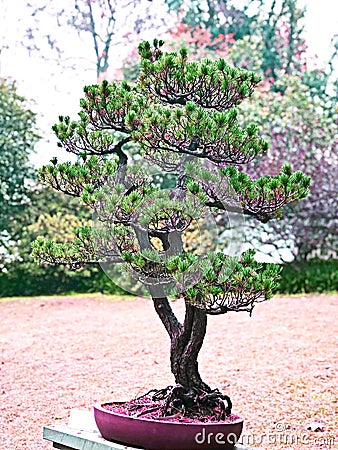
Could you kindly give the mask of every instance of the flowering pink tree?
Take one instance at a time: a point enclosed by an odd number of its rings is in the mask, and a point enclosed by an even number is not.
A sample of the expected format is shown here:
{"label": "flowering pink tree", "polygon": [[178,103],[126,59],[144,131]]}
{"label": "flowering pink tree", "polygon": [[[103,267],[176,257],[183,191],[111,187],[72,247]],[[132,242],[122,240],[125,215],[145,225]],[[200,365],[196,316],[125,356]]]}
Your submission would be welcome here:
{"label": "flowering pink tree", "polygon": [[[292,253],[294,258],[299,261],[304,261],[316,252],[322,255],[335,256],[334,252],[337,247],[336,231],[338,226],[336,203],[338,189],[337,174],[338,152],[337,143],[338,127],[329,110],[326,109],[326,102],[317,97],[315,103],[309,87],[304,85],[298,77],[284,77],[278,83],[278,87],[283,93],[271,91],[269,84],[258,90],[254,100],[244,106],[246,118],[257,120],[265,136],[269,136],[270,146],[267,156],[254,161],[248,168],[250,174],[258,174],[268,173],[272,175],[278,173],[281,167],[280,155],[283,154],[286,161],[293,161],[297,168],[312,177],[313,183],[310,195],[301,203],[289,205],[285,208],[283,216],[279,221],[271,221],[265,230],[270,230],[270,235],[264,242],[260,241],[260,246],[264,243],[274,244],[277,239],[282,239]],[[282,259],[282,254],[278,245],[276,249]]]}

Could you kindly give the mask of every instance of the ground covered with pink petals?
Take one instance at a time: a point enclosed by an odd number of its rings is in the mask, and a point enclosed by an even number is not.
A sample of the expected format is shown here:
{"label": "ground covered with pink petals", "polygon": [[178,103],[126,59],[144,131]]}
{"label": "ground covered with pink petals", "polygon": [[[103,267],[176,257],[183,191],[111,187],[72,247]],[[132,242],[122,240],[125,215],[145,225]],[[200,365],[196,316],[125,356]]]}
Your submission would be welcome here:
{"label": "ground covered with pink petals", "polygon": [[[71,408],[90,408],[94,403],[135,398],[153,388],[162,388],[173,383],[169,366],[169,340],[149,301],[145,299],[119,299],[97,295],[0,300],[0,448],[4,450],[46,450],[52,448],[52,444],[42,439],[42,426],[68,421]],[[234,405],[233,412],[245,418],[244,442],[260,449],[338,449],[337,400],[338,384],[338,294],[314,296],[277,297],[256,307],[251,318],[245,313],[233,313],[223,316],[209,318],[208,331],[200,357],[200,371],[204,379],[211,387],[220,389],[231,397]],[[178,302],[174,306],[181,315],[182,306]]]}

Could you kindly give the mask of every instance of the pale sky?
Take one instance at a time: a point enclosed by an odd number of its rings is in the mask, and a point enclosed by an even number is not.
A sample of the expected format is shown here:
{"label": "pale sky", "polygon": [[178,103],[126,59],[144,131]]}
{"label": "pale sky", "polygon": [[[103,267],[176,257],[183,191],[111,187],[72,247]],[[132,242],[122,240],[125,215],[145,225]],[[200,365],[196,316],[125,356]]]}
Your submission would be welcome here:
{"label": "pale sky", "polygon": [[[37,145],[37,154],[33,156],[32,161],[38,166],[49,162],[50,158],[55,155],[59,155],[59,150],[56,146],[56,141],[50,131],[52,124],[56,122],[60,114],[69,115],[76,119],[76,115],[79,109],[79,100],[82,95],[83,85],[95,83],[96,79],[94,59],[90,61],[88,48],[92,52],[93,46],[91,40],[86,42],[79,39],[76,33],[57,36],[66,42],[63,63],[76,66],[76,70],[70,68],[62,71],[56,62],[43,60],[39,54],[30,55],[19,45],[30,18],[27,14],[26,1],[22,0],[0,0],[0,6],[2,13],[0,17],[0,48],[3,48],[0,59],[0,76],[16,79],[20,94],[35,101],[34,110],[39,113],[38,125],[44,131],[44,139]],[[310,56],[317,55],[322,64],[326,63],[330,55],[330,41],[333,35],[338,32],[338,0],[299,0],[301,4],[306,5],[307,11],[305,23],[306,37],[309,48],[308,52]],[[39,31],[49,32],[53,20],[48,18],[40,26],[45,28]],[[161,15],[164,9],[162,0],[155,0],[152,5],[158,7],[158,14]],[[69,0],[59,0],[50,4],[57,6]],[[34,0],[38,4],[44,5],[47,0]],[[120,57],[116,54],[116,63],[118,67]],[[142,35],[141,39],[152,38],[148,35]],[[57,31],[51,29],[51,34]],[[57,32],[62,33],[61,27]]]}
{"label": "pale sky", "polygon": [[309,52],[312,56],[317,54],[320,60],[327,62],[330,56],[330,41],[333,35],[338,33],[338,0],[301,0],[298,4],[306,6],[307,11],[305,23],[306,39],[309,46]]}

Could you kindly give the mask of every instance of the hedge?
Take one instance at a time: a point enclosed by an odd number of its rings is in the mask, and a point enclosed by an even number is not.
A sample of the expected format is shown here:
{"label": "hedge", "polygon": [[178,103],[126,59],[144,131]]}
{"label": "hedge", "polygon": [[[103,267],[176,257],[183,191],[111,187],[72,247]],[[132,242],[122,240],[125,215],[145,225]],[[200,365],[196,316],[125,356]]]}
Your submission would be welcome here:
{"label": "hedge", "polygon": [[278,292],[284,294],[309,293],[321,293],[338,291],[338,259],[331,259],[325,260],[316,258],[302,263],[294,262],[284,266],[281,275],[280,286]]}
{"label": "hedge", "polygon": [[[6,273],[0,274],[0,297],[25,296],[72,294],[73,293],[84,293],[101,292],[107,294],[122,294],[125,292],[112,282],[99,267],[72,272],[59,267],[54,267],[50,266],[33,274],[17,265]],[[320,260],[322,259],[313,259],[302,263],[294,262],[283,267],[278,293],[285,294],[308,293],[321,293],[338,291],[338,259]]]}

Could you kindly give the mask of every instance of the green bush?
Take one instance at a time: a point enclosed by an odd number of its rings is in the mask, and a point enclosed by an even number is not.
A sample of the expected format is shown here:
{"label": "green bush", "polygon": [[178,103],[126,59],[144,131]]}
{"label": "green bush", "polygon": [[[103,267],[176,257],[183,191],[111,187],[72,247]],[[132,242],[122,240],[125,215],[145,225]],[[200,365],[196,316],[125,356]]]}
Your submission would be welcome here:
{"label": "green bush", "polygon": [[[113,283],[99,267],[72,272],[60,268],[50,267],[45,267],[43,272],[38,270],[35,275],[17,266],[15,270],[9,270],[9,272],[0,274],[0,297],[52,295],[79,293],[88,293],[101,292],[105,294],[122,294],[125,292]],[[320,293],[338,291],[338,259],[321,260],[319,259],[312,259],[305,263],[292,263],[283,267],[278,293],[285,294],[308,293],[316,292]]]}
{"label": "green bush", "polygon": [[285,294],[306,293],[310,293],[315,292],[320,293],[338,291],[338,259],[330,259],[326,260],[315,258],[303,263],[295,262],[284,266],[281,275],[279,293]]}
{"label": "green bush", "polygon": [[107,294],[124,294],[123,290],[115,285],[104,273],[101,268],[84,269],[76,272],[71,272],[62,268],[57,268],[49,266],[45,268],[43,273],[39,270],[34,274],[18,267],[10,267],[8,273],[0,273],[0,297],[29,296],[70,294],[77,293],[86,293],[101,292]]}

